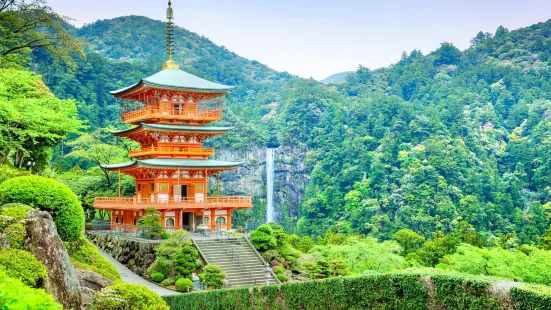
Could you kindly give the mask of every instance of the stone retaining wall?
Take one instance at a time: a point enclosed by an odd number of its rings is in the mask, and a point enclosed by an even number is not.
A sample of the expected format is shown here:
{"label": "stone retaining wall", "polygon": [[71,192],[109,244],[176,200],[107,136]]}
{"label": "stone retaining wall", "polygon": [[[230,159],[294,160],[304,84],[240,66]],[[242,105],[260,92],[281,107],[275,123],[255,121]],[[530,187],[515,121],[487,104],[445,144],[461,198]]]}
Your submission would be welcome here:
{"label": "stone retaining wall", "polygon": [[146,241],[135,240],[117,236],[101,234],[96,233],[92,231],[87,231],[86,236],[89,240],[101,249],[113,257],[118,261],[140,276],[144,276],[149,266],[154,262],[155,257],[154,248],[160,243],[154,243]]}

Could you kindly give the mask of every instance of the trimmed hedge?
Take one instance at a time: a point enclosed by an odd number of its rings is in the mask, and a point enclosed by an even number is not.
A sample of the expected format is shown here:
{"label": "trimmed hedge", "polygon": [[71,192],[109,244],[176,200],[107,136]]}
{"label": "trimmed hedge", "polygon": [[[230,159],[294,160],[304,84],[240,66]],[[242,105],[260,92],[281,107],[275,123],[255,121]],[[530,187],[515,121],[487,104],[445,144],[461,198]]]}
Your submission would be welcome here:
{"label": "trimmed hedge", "polygon": [[[492,294],[489,286],[499,281],[493,278],[458,275],[407,273],[370,274],[358,277],[342,277],[311,281],[286,283],[284,284],[247,288],[225,289],[189,294],[164,296],[163,298],[172,309],[220,310],[225,309],[247,310],[260,309],[313,309],[317,310],[328,309],[334,310],[345,309],[481,309],[492,309],[507,308],[508,305],[499,304],[509,302]],[[516,287],[511,290],[512,298],[511,303],[518,309],[551,309],[551,293],[542,289],[536,290]]]}
{"label": "trimmed hedge", "polygon": [[84,212],[76,195],[65,185],[55,180],[37,176],[24,176],[9,179],[0,184],[0,204],[9,203],[22,203],[30,206],[50,213],[55,223],[60,238],[65,241],[73,241],[78,240],[84,230]]}
{"label": "trimmed hedge", "polygon": [[551,310],[551,287],[545,286],[528,285],[528,286],[515,287],[511,288],[511,297],[514,302],[515,309],[538,310]]}

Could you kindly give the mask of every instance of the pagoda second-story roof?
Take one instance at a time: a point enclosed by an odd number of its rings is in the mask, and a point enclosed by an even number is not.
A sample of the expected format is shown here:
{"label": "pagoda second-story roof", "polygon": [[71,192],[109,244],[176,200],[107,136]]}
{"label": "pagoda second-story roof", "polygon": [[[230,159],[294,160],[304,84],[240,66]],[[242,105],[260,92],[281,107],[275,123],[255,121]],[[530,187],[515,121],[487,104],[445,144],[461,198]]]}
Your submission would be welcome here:
{"label": "pagoda second-story roof", "polygon": [[234,87],[231,86],[215,83],[178,69],[172,68],[167,68],[157,73],[142,79],[138,82],[127,87],[112,91],[110,93],[115,96],[123,95],[126,93],[132,93],[144,86],[156,88],[176,90],[187,91],[207,92],[214,93],[227,93]]}
{"label": "pagoda second-story roof", "polygon": [[188,132],[201,133],[224,134],[228,132],[234,128],[232,127],[215,127],[195,126],[172,124],[152,124],[142,123],[135,127],[127,129],[115,131],[110,132],[114,135],[121,135],[130,134],[137,131],[142,130],[160,131],[167,132]]}
{"label": "pagoda second-story roof", "polygon": [[162,158],[153,158],[149,159],[146,159],[123,163],[107,165],[102,165],[102,167],[108,170],[115,171],[119,169],[123,170],[130,168],[169,168],[192,169],[205,169],[228,170],[237,168],[243,164],[242,162],[230,162],[214,160],[188,159]]}

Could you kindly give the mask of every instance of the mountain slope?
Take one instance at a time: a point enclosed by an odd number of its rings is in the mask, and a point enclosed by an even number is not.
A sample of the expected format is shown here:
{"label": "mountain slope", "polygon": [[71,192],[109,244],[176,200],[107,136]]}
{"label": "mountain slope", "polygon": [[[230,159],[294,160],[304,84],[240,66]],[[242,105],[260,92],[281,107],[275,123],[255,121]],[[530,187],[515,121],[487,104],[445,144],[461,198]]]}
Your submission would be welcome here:
{"label": "mountain slope", "polygon": [[345,82],[346,81],[346,77],[355,72],[353,71],[344,71],[346,72],[342,72],[334,74],[320,81],[321,83],[326,84],[341,84]]}

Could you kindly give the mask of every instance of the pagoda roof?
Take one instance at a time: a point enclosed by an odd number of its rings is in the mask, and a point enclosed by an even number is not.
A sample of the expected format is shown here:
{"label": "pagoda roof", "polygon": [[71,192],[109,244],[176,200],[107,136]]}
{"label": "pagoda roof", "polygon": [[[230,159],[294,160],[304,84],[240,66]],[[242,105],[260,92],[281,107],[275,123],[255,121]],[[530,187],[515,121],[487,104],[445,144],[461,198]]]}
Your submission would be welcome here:
{"label": "pagoda roof", "polygon": [[213,133],[226,133],[235,127],[215,127],[195,126],[172,124],[152,124],[142,123],[137,126],[132,128],[114,131],[110,132],[115,135],[120,135],[133,132],[143,128],[155,131],[183,132]]}
{"label": "pagoda roof", "polygon": [[206,80],[176,68],[168,68],[142,79],[138,82],[130,86],[109,92],[113,95],[120,95],[127,92],[130,92],[143,86],[148,86],[158,88],[178,90],[219,93],[227,93],[234,87],[231,86],[220,84]]}
{"label": "pagoda roof", "polygon": [[108,170],[113,170],[137,167],[161,168],[206,169],[221,169],[223,170],[236,168],[242,165],[242,162],[229,162],[214,160],[188,159],[162,158],[153,158],[149,159],[146,159],[123,163],[107,165],[102,165],[102,167]]}

